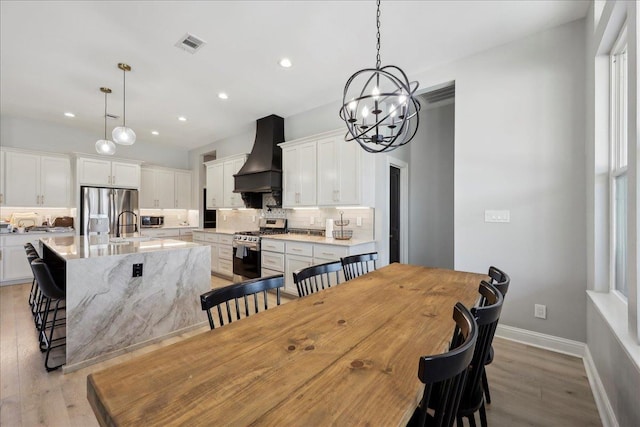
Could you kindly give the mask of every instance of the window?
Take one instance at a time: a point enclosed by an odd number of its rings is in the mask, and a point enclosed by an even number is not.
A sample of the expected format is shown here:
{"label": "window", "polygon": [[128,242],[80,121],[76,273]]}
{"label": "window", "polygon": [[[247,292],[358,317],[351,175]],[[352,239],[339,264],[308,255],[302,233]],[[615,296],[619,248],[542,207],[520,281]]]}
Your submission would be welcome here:
{"label": "window", "polygon": [[611,68],[610,73],[611,87],[610,94],[611,127],[610,142],[611,151],[610,164],[611,257],[611,289],[618,292],[626,299],[628,295],[627,268],[627,240],[628,236],[627,225],[627,167],[628,163],[627,148],[627,120],[628,102],[627,97],[628,77],[626,24],[622,29],[610,55]]}

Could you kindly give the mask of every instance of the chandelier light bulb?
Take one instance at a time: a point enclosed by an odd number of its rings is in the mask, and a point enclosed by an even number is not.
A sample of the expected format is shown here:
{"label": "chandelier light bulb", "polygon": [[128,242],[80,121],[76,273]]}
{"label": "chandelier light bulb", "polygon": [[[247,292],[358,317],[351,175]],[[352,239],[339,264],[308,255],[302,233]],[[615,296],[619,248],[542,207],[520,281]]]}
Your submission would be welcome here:
{"label": "chandelier light bulb", "polygon": [[374,100],[378,100],[379,98],[380,92],[378,87],[376,86],[375,86],[372,91],[372,95]]}
{"label": "chandelier light bulb", "polygon": [[355,100],[352,100],[348,105],[348,106],[351,111],[355,111],[356,110],[357,104]]}
{"label": "chandelier light bulb", "polygon": [[113,129],[112,134],[113,141],[121,145],[131,145],[135,143],[136,139],[136,135],[134,131],[130,128],[124,126],[120,126]]}
{"label": "chandelier light bulb", "polygon": [[369,113],[369,110],[367,106],[365,105],[362,109],[362,117],[364,118],[368,117]]}

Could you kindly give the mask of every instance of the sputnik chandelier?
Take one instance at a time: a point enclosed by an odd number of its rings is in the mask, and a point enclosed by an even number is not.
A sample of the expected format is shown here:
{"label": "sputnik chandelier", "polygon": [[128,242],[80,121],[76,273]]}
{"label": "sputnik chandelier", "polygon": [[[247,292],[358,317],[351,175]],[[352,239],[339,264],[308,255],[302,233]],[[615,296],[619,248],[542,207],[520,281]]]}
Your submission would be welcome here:
{"label": "sputnik chandelier", "polygon": [[346,141],[357,141],[365,151],[373,153],[389,152],[408,143],[415,135],[418,129],[420,104],[415,95],[419,85],[418,81],[410,82],[404,72],[398,67],[393,65],[381,66],[380,49],[380,0],[377,0],[377,8],[376,23],[377,28],[376,59],[376,67],[361,70],[352,75],[347,82],[344,89],[342,108],[340,110],[340,117],[346,123],[348,131],[345,136]]}

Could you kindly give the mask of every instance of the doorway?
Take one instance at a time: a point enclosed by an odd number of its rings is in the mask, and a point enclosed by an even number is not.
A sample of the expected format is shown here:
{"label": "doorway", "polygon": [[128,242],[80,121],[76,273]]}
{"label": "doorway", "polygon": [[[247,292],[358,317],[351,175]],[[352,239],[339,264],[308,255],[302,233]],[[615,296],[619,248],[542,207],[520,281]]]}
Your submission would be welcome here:
{"label": "doorway", "polygon": [[389,186],[390,191],[389,198],[390,203],[389,206],[389,215],[390,219],[389,230],[389,263],[400,262],[400,199],[401,195],[400,178],[400,170],[397,166],[389,165],[389,175],[390,179]]}

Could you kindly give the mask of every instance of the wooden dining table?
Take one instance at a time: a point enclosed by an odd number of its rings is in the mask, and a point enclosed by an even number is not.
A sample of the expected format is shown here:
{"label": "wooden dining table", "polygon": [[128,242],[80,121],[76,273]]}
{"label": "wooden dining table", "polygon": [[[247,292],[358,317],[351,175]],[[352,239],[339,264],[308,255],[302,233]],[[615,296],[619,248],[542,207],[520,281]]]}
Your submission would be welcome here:
{"label": "wooden dining table", "polygon": [[88,376],[88,399],[100,424],[105,426],[154,425],[193,425],[223,426],[270,425],[287,426],[366,425],[375,426],[406,425],[419,401],[423,387],[417,376],[419,356],[445,352],[454,329],[453,306],[459,301],[469,308],[477,301],[479,282],[488,276],[480,274],[394,263],[352,280],[159,349]]}

